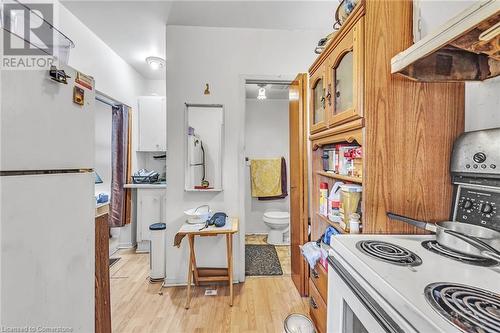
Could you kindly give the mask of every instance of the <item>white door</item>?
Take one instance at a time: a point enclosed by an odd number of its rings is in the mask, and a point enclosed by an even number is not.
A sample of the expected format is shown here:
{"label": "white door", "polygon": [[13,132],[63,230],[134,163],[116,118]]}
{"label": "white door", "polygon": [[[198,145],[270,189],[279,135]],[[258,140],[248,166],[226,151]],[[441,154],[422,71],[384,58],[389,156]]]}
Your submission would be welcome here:
{"label": "white door", "polygon": [[90,90],[81,86],[84,91],[84,106],[73,103],[73,91],[76,72],[69,67],[65,67],[66,72],[70,77],[67,85],[53,81],[49,78],[48,71],[23,70],[11,71],[2,71],[1,80],[1,102],[0,125],[1,147],[0,170],[5,171],[35,170],[78,169],[94,168],[94,118],[95,90]]}
{"label": "white door", "polygon": [[73,332],[94,332],[94,303],[95,219],[94,178],[92,173],[69,173],[63,174],[16,176],[0,176],[1,238],[1,315],[3,327],[24,327],[28,326],[61,327],[72,328]]}
{"label": "white door", "polygon": [[139,128],[138,151],[166,151],[166,110],[165,97],[151,96],[144,96],[139,98],[138,102],[139,106],[139,112],[138,120]]}
{"label": "white door", "polygon": [[163,190],[153,189],[138,189],[137,199],[138,201],[138,210],[137,214],[138,224],[138,236],[140,235],[138,240],[141,241],[150,240],[150,233],[149,226],[154,223],[164,222],[162,219],[162,212]]}

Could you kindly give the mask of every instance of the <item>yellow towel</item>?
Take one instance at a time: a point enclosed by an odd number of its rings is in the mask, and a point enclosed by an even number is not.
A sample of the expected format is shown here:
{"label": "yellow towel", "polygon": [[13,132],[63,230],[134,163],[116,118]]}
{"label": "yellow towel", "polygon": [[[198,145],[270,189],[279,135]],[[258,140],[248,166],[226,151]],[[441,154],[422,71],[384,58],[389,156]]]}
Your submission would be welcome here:
{"label": "yellow towel", "polygon": [[280,157],[275,159],[265,159],[251,160],[251,185],[252,197],[268,197],[277,196],[282,194],[281,185],[281,161]]}

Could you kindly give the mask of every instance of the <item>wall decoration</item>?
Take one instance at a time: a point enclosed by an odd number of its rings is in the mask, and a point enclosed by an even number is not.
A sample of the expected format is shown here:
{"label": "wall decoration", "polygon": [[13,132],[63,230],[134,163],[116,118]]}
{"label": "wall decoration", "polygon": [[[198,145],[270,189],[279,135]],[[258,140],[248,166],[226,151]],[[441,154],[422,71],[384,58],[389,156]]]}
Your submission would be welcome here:
{"label": "wall decoration", "polygon": [[93,81],[94,81],[93,77],[84,74],[80,72],[77,72],[77,74],[75,80],[76,83],[90,90],[94,89],[93,88]]}
{"label": "wall decoration", "polygon": [[84,89],[81,88],[77,86],[74,86],[73,93],[73,102],[79,105],[84,105]]}

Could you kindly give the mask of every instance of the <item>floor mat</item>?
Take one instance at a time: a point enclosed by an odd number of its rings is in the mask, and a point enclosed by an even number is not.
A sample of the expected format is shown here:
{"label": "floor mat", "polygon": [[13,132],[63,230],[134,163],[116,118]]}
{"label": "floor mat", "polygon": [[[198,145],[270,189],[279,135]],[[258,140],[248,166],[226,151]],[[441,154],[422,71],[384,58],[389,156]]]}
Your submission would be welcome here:
{"label": "floor mat", "polygon": [[275,247],[272,245],[249,245],[251,244],[245,246],[245,274],[248,276],[266,276],[283,275],[283,272],[281,266]]}
{"label": "floor mat", "polygon": [[109,267],[113,266],[119,259],[120,261],[120,257],[116,258],[110,258],[109,261]]}

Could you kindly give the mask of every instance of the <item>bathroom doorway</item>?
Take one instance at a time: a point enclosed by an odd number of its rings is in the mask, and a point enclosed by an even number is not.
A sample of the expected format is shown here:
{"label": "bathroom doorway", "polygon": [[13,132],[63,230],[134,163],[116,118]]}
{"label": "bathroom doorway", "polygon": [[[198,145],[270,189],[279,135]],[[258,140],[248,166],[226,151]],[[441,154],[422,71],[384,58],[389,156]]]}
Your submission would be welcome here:
{"label": "bathroom doorway", "polygon": [[[302,182],[301,174],[305,174],[304,169],[307,159],[303,153],[305,149],[305,109],[298,101],[299,89],[306,89],[298,80],[272,80],[246,79],[245,86],[244,151],[245,155],[244,181],[245,261],[245,276],[260,276],[277,275],[290,276],[295,283],[294,273],[297,269],[292,261],[303,261],[298,246],[306,241],[307,229],[300,226],[304,223],[302,211],[307,207],[303,199],[308,188]],[[301,276],[297,287],[301,294],[305,294],[303,278]]]}

